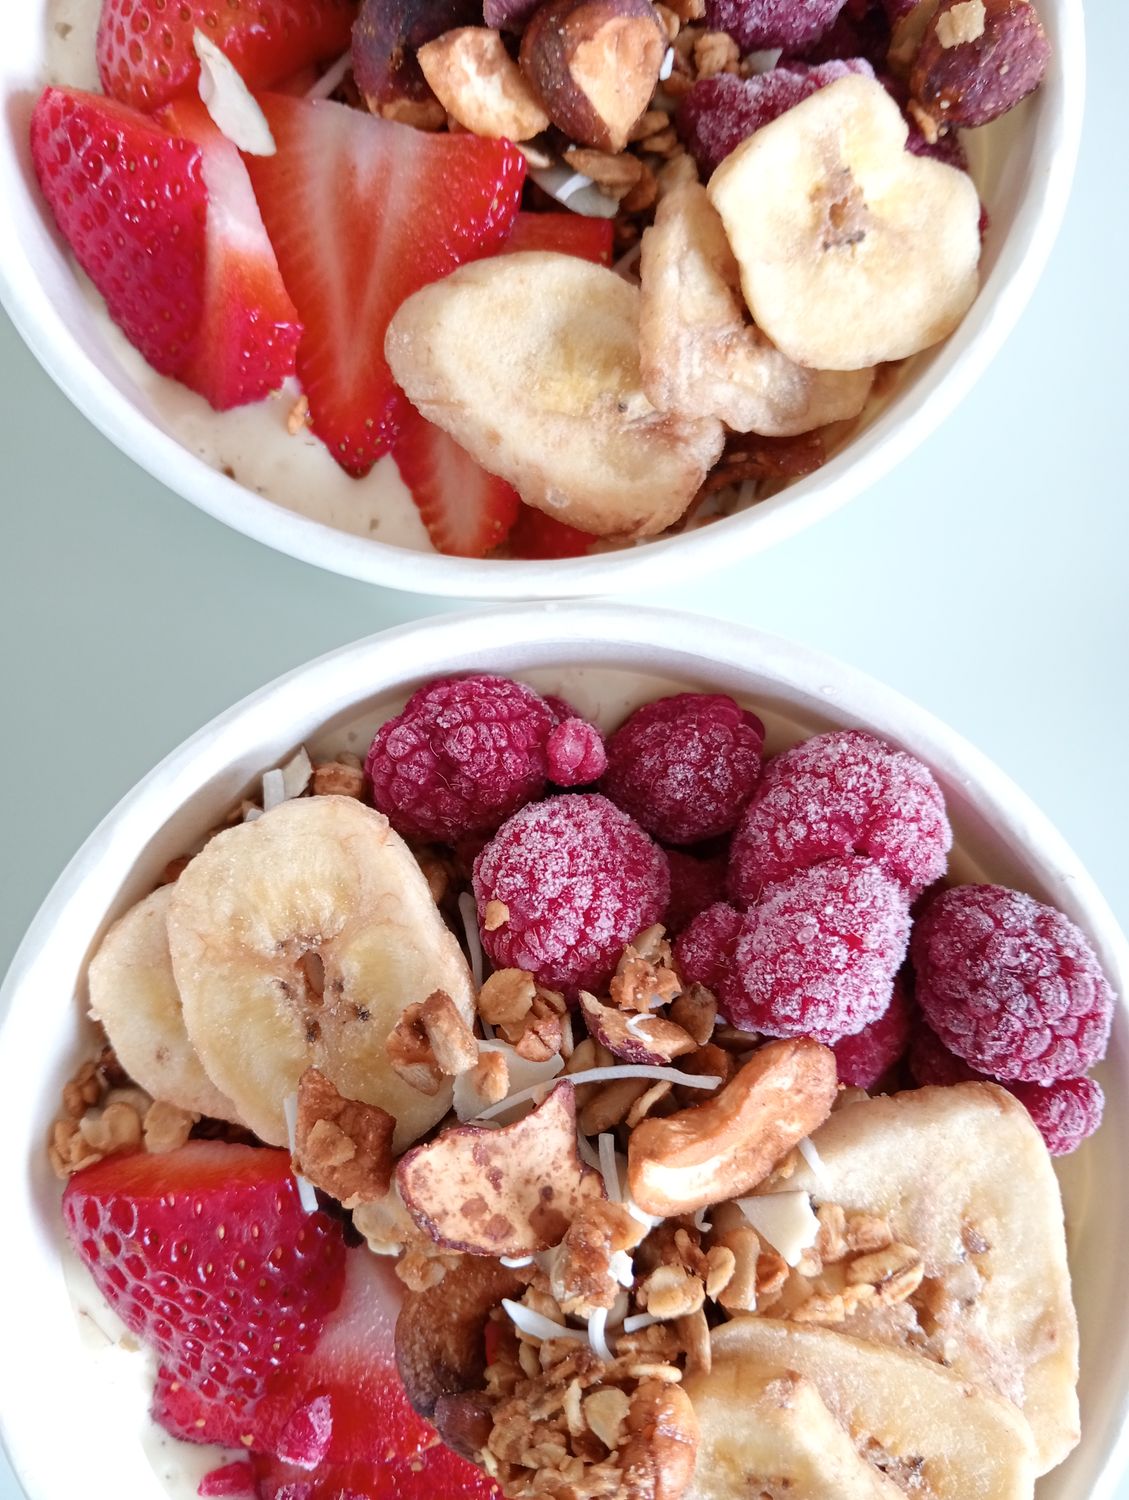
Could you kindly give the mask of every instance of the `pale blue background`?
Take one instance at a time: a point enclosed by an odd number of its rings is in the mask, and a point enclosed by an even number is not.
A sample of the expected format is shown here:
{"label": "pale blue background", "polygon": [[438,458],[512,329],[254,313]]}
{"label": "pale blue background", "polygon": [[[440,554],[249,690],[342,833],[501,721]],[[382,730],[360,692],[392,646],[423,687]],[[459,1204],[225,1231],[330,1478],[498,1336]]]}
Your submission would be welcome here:
{"label": "pale blue background", "polygon": [[[838,655],[910,694],[977,743],[1040,802],[1089,865],[1124,924],[1129,925],[1129,829],[1125,794],[1129,732],[1127,559],[1129,555],[1129,291],[1129,142],[1123,102],[1129,66],[1129,12],[1116,0],[1103,0],[1088,12],[1090,77],[1084,149],[1066,224],[1038,293],[1002,355],[959,412],[895,474],[811,532],[706,581],[647,600],[753,623]],[[378,591],[303,566],[231,533],[157,486],[89,427],[54,389],[0,315],[0,419],[4,514],[0,567],[0,784],[4,787],[0,850],[0,972],[56,874],[102,815],[153,763],[214,714],[276,674],[342,642],[447,605]],[[0,1500],[17,1500],[18,1490],[0,1456]]]}

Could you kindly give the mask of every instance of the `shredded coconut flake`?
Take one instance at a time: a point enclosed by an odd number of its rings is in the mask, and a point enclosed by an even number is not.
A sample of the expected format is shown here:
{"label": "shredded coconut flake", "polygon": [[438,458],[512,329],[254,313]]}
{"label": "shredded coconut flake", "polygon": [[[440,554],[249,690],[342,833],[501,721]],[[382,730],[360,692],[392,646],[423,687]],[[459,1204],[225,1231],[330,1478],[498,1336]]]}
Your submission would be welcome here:
{"label": "shredded coconut flake", "polygon": [[825,1184],[828,1180],[828,1173],[825,1165],[810,1137],[806,1137],[798,1142],[798,1149],[810,1169],[818,1181]]}
{"label": "shredded coconut flake", "polygon": [[510,1299],[502,1299],[502,1306],[516,1327],[527,1336],[543,1340],[565,1338],[583,1341],[588,1339],[588,1330],[580,1330],[566,1327],[522,1304]]}
{"label": "shredded coconut flake", "polygon": [[[587,1083],[604,1083],[624,1078],[646,1078],[677,1083],[689,1087],[713,1090],[723,1082],[719,1076],[687,1074],[679,1070],[659,1065],[641,1064],[623,1064],[600,1068],[582,1070],[568,1076],[567,1080],[576,1086]],[[528,1099],[542,1097],[548,1083],[541,1083],[511,1095],[476,1116],[473,1123],[484,1121],[503,1111]]]}
{"label": "shredded coconut flake", "polygon": [[608,1200],[612,1202],[621,1202],[621,1194],[618,1167],[616,1160],[614,1135],[608,1132],[599,1135],[597,1141],[599,1164],[605,1183]]}
{"label": "shredded coconut flake", "polygon": [[312,100],[327,98],[340,86],[352,67],[352,55],[351,50],[345,53],[320,76],[307,92],[305,97]]}
{"label": "shredded coconut flake", "polygon": [[587,1138],[582,1132],[578,1131],[577,1136],[578,1153],[582,1161],[590,1167],[598,1171],[602,1170],[598,1155]]}
{"label": "shredded coconut flake", "polygon": [[618,275],[634,283],[638,281],[638,276],[636,268],[641,255],[642,243],[640,239],[616,261],[611,268]]}
{"label": "shredded coconut flake", "polygon": [[618,201],[600,192],[591,179],[560,165],[544,168],[530,168],[528,175],[541,188],[557,201],[574,211],[590,217],[613,218],[618,211]]}
{"label": "shredded coconut flake", "polygon": [[515,1257],[500,1256],[499,1259],[501,1265],[508,1268],[519,1268],[524,1267],[533,1263],[534,1259],[533,1255],[525,1255],[527,1256]]}
{"label": "shredded coconut flake", "polygon": [[477,909],[474,897],[468,892],[462,892],[458,899],[458,907],[464,926],[474,982],[477,991],[482,988],[484,968],[482,947],[478,926]]}
{"label": "shredded coconut flake", "polygon": [[624,1205],[628,1213],[648,1230],[656,1227],[663,1222],[663,1217],[652,1215],[641,1209],[629,1195],[624,1201]]}
{"label": "shredded coconut flake", "polygon": [[701,1232],[708,1232],[712,1227],[711,1222],[704,1217],[708,1211],[708,1207],[703,1207],[695,1212],[692,1221],[694,1227]]}
{"label": "shredded coconut flake", "polygon": [[634,1283],[634,1265],[630,1255],[625,1249],[613,1253],[610,1259],[609,1268],[612,1276],[621,1287],[626,1288],[632,1287]]}
{"label": "shredded coconut flake", "polygon": [[[297,1094],[293,1093],[284,1097],[283,1102],[284,1115],[287,1129],[289,1151],[292,1159],[296,1154]],[[306,1213],[318,1212],[319,1207],[314,1186],[299,1173],[294,1172],[300,1203]]]}
{"label": "shredded coconut flake", "polygon": [[657,1324],[660,1320],[656,1317],[647,1313],[640,1313],[625,1318],[623,1322],[623,1330],[625,1334],[633,1333]]}
{"label": "shredded coconut flake", "polygon": [[642,1026],[657,1019],[653,1014],[638,1014],[628,1019],[626,1023],[626,1029],[637,1035],[643,1035]]}
{"label": "shredded coconut flake", "polygon": [[673,70],[675,58],[675,52],[673,46],[667,48],[662,61],[658,75],[659,81],[665,81],[669,79]]}
{"label": "shredded coconut flake", "polygon": [[273,156],[276,151],[276,144],[264,113],[231,61],[198,27],[193,34],[193,46],[201,65],[198,87],[200,97],[213,121],[222,134],[240,150],[256,156]]}
{"label": "shredded coconut flake", "polygon": [[608,1309],[598,1308],[590,1316],[588,1322],[588,1339],[593,1352],[603,1361],[610,1364],[614,1358],[606,1337],[606,1332],[608,1317]]}
{"label": "shredded coconut flake", "polygon": [[262,778],[262,809],[264,813],[272,810],[285,800],[285,785],[283,773],[279,768],[266,771]]}
{"label": "shredded coconut flake", "polygon": [[306,749],[302,747],[298,752],[281,770],[283,786],[283,800],[295,799],[303,793],[312,775],[313,767]]}

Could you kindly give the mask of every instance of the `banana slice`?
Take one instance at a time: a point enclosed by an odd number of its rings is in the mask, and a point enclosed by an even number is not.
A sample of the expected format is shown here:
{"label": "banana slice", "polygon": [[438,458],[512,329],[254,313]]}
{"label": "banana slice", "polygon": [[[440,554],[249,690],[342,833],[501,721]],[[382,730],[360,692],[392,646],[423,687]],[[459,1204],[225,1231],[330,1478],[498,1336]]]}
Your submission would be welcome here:
{"label": "banana slice", "polygon": [[684,1500],[731,1500],[740,1496],[768,1497],[772,1500],[900,1500],[902,1491],[859,1454],[846,1431],[829,1412],[813,1383],[792,1371],[760,1367],[752,1359],[732,1358],[716,1362],[710,1374],[685,1383],[700,1426],[700,1442],[693,1484]]}
{"label": "banana slice", "polygon": [[233,1102],[212,1083],[189,1039],[171,963],[166,919],[175,887],[168,885],[155,891],[134,906],[109,930],[88,968],[88,984],[91,1014],[103,1024],[120,1063],[134,1080],[153,1097],[194,1113],[243,1124]]}
{"label": "banana slice", "polygon": [[[835,1332],[755,1317],[741,1317],[712,1333],[713,1371],[687,1380],[685,1387],[703,1425],[698,1472],[706,1476],[740,1461],[744,1410],[740,1395],[747,1380],[763,1379],[764,1370],[793,1372],[815,1385],[823,1404],[867,1464],[916,1500],[1032,1500],[1036,1471],[1031,1436],[1021,1416],[1009,1402],[916,1355],[871,1344]],[[771,1495],[787,1493],[791,1500],[829,1500],[833,1490],[798,1490],[782,1484]],[[754,1457],[766,1447],[763,1431],[749,1439]],[[782,1450],[781,1462],[791,1462],[795,1454]]]}
{"label": "banana slice", "polygon": [[972,1083],[860,1100],[835,1111],[813,1137],[823,1167],[818,1176],[802,1163],[786,1185],[806,1189],[818,1200],[886,1218],[895,1239],[916,1249],[925,1263],[925,1279],[910,1305],[857,1312],[843,1327],[864,1337],[909,1346],[1017,1403],[1030,1422],[1041,1473],[1058,1464],[1078,1441],[1078,1332],[1070,1287],[1060,1194],[1049,1156],[1025,1109],[1006,1091],[993,1085]]}
{"label": "banana slice", "polygon": [[642,392],[639,365],[639,291],[613,272],[573,256],[526,251],[469,264],[408,298],[390,324],[384,350],[396,380],[427,418],[445,430],[484,467],[510,482],[527,502],[566,523],[598,535],[637,538],[661,532],[683,513],[721,452],[724,438],[720,421],[658,413]]}
{"label": "banana slice", "polygon": [[718,168],[707,186],[740,267],[743,290],[755,322],[780,350],[802,365],[829,370],[855,370],[912,355],[946,337],[955,328],[977,295],[980,246],[978,193],[968,175],[940,161],[915,156],[905,150],[908,128],[895,102],[877,80],[851,75],[823,88],[749,137]]}
{"label": "banana slice", "polygon": [[211,1078],[230,1095],[245,1120],[265,1142],[281,1146],[288,1138],[282,1103],[308,1065],[317,1066],[344,1096],[382,1106],[398,1120],[393,1148],[401,1150],[440,1119],[452,1103],[449,1083],[429,1097],[404,1084],[390,1066],[384,1043],[405,1007],[442,988],[468,1022],[473,1018],[473,985],[459,946],[438,912],[418,864],[384,817],[349,797],[323,796],[285,802],[256,820],[220,833],[192,860],[175,886],[168,918],[169,948],[189,1034]]}
{"label": "banana slice", "polygon": [[657,409],[692,417],[718,417],[735,431],[790,437],[861,413],[873,383],[874,370],[824,372],[805,368],[781,353],[748,319],[740,290],[740,274],[721,221],[704,188],[696,182],[681,185],[661,199],[653,226],[643,234],[641,260],[640,361],[644,392]]}

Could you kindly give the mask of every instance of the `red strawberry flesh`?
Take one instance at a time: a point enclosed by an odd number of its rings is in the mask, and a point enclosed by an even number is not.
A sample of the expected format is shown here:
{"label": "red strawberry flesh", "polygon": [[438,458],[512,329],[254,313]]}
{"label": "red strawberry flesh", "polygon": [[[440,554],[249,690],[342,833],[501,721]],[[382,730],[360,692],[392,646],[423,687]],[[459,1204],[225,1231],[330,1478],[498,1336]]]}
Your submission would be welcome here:
{"label": "red strawberry flesh", "polygon": [[68,1235],[104,1296],[133,1333],[158,1352],[170,1379],[221,1412],[245,1443],[269,1384],[274,1390],[280,1366],[294,1366],[313,1348],[326,1320],[342,1297],[347,1255],[340,1226],[322,1213],[307,1215],[301,1207],[287,1152],[212,1142],[191,1142],[173,1154],[112,1156],[71,1178],[63,1197],[63,1213]]}
{"label": "red strawberry flesh", "polygon": [[540,250],[571,254],[607,266],[611,265],[613,246],[613,220],[590,217],[570,212],[519,212],[503,249],[508,252]]}
{"label": "red strawberry flesh", "polygon": [[348,49],[356,6],[353,0],[223,0],[222,6],[210,0],[103,0],[96,44],[99,77],[107,94],[139,109],[152,110],[195,89],[200,70],[192,39],[197,28],[221,49],[252,88],[269,88],[305,67],[333,59]]}
{"label": "red strawberry flesh", "polygon": [[31,122],[31,154],[39,184],[76,259],[105,299],[111,317],[157,372],[175,377],[196,352],[204,301],[207,194],[199,148],[112,100],[79,91],[47,88],[36,105]]}
{"label": "red strawberry flesh", "polygon": [[389,320],[407,296],[465,262],[493,252],[509,234],[518,206],[525,169],[524,156],[508,142],[480,139],[468,134],[432,135],[333,103],[266,95],[261,100],[278,148],[274,156],[248,158],[248,168],[285,284],[305,328],[297,358],[298,374],[310,405],[311,425],[346,472],[362,477],[394,441],[408,402],[391,378],[382,347]]}
{"label": "red strawberry flesh", "polygon": [[516,492],[503,480],[487,472],[447,433],[429,422],[413,408],[405,406],[393,457],[401,476],[412,496],[435,549],[447,555],[482,558],[506,539],[522,504]]}
{"label": "red strawberry flesh", "polygon": [[203,174],[208,196],[204,309],[196,352],[179,374],[180,378],[221,410],[258,400],[277,389],[294,370],[295,352],[302,328],[284,287],[243,161],[236,147],[218,130],[199,99],[183,99],[168,107],[159,118],[170,130],[201,147]]}

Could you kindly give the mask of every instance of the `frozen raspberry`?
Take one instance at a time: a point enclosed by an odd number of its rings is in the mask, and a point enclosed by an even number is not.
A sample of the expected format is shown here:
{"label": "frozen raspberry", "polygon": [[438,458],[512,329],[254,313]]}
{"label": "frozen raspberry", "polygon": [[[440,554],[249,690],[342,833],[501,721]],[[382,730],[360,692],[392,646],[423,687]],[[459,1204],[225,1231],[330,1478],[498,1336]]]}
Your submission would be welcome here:
{"label": "frozen raspberry", "polygon": [[844,6],[845,0],[706,0],[706,20],[708,29],[726,31],[738,42],[742,52],[779,48],[796,52],[815,42],[832,24]]}
{"label": "frozen raspberry", "polygon": [[1045,1084],[1080,1075],[1104,1056],[1112,1019],[1113,993],[1085,936],[1065,915],[1025,894],[992,885],[967,885],[941,892],[915,924],[912,953],[917,979],[917,1000],[927,1020],[947,1047],[970,1064],[995,1078]]}
{"label": "frozen raspberry", "polygon": [[[813,43],[803,48],[800,60],[809,64],[864,58],[876,68],[885,67],[891,39],[890,24],[880,0],[864,0],[860,3],[848,1],[832,25]],[[790,54],[781,59],[785,66],[791,66],[796,59]]]}
{"label": "frozen raspberry", "polygon": [[1066,1155],[1077,1149],[1081,1142],[1096,1131],[1101,1122],[1104,1106],[1104,1093],[1096,1080],[1085,1077],[1060,1080],[1048,1086],[1026,1083],[1008,1084],[1013,1095],[1026,1107],[1052,1155]]}
{"label": "frozen raspberry", "polygon": [[728,859],[726,854],[703,857],[692,855],[680,850],[667,850],[671,879],[671,898],[664,920],[668,933],[679,934],[701,911],[726,898],[726,875]]}
{"label": "frozen raspberry", "polygon": [[890,1004],[884,1013],[857,1033],[845,1036],[833,1046],[840,1081],[854,1087],[871,1090],[903,1056],[910,1038],[912,1023],[912,1013],[901,982],[895,978]]}
{"label": "frozen raspberry", "polygon": [[734,983],[725,989],[727,1014],[734,1024],[773,1036],[809,1036],[828,1045],[862,1029],[883,1014],[890,1004],[894,979],[904,957],[911,925],[905,891],[871,860],[850,858],[826,861],[767,888],[759,904],[745,915],[734,954]]}
{"label": "frozen raspberry", "polygon": [[746,78],[723,73],[695,82],[682,98],[677,115],[678,132],[705,177],[710,175],[725,157],[753,133],[826,85],[850,74],[874,75],[870,64],[862,59],[832,61],[809,67],[799,62]]}
{"label": "frozen raspberry", "polygon": [[[669,898],[669,873],[665,854],[633,820],[598,793],[559,796],[526,807],[507,820],[475,862],[473,879],[484,948],[495,966],[531,970],[541,984],[572,994],[580,988],[598,990],[611,976],[626,944],[641,930],[661,919]],[[485,931],[483,913],[491,900],[504,904],[508,914],[500,926]]]}
{"label": "frozen raspberry", "polygon": [[543,794],[548,774],[546,746],[555,721],[547,703],[530,688],[506,678],[486,675],[435,681],[413,695],[400,715],[379,728],[364,766],[372,783],[374,804],[403,836],[453,842],[467,834],[491,833],[518,808]]}
{"label": "frozen raspberry", "polygon": [[634,712],[607,742],[608,767],[600,789],[658,839],[673,845],[692,844],[730,831],[736,823],[759,777],[764,733],[762,722],[725,695],[680,694],[650,702]]}
{"label": "frozen raspberry", "polygon": [[576,710],[564,699],[557,695],[544,695],[544,701],[549,708],[553,716],[554,724],[558,724],[567,719],[580,717]]}
{"label": "frozen raspberry", "polygon": [[561,720],[551,732],[546,745],[549,780],[557,786],[568,787],[590,785],[602,776],[607,766],[607,757],[602,736],[596,728],[581,718],[573,716]]}
{"label": "frozen raspberry", "polygon": [[877,862],[913,896],[944,873],[951,836],[942,795],[929,770],[921,762],[861,731],[843,731],[816,736],[772,759],[732,841],[730,890],[735,900],[750,906],[765,886],[829,858],[860,854]]}
{"label": "frozen raspberry", "polygon": [[724,901],[714,904],[697,915],[677,939],[674,946],[675,966],[685,982],[702,984],[719,996],[726,988],[731,978],[734,951],[742,923],[741,913]]}
{"label": "frozen raspberry", "polygon": [[948,1049],[932,1029],[918,1016],[910,1039],[908,1056],[911,1075],[917,1084],[945,1086],[964,1082],[985,1081],[986,1076],[971,1067]]}

